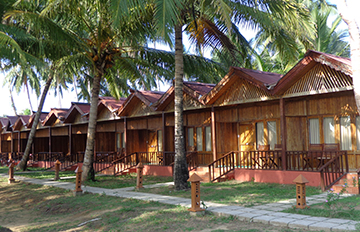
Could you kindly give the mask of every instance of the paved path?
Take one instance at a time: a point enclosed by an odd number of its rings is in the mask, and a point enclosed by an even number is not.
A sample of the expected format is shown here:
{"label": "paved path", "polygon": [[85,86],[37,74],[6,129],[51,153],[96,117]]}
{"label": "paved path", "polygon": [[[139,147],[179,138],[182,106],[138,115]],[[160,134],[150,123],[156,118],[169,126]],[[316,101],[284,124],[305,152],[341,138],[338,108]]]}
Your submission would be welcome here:
{"label": "paved path", "polygon": [[[360,231],[356,229],[357,221],[341,219],[318,217],[296,214],[278,212],[285,209],[290,208],[295,204],[295,199],[293,200],[287,200],[274,203],[250,207],[246,207],[222,204],[210,202],[205,202],[208,211],[220,216],[228,216],[232,215],[243,221],[257,222],[274,225],[298,229],[326,231]],[[191,207],[191,199],[160,195],[148,193],[134,192],[134,187],[115,189],[108,189],[86,186],[82,186],[82,190],[88,192],[126,198],[132,198],[142,200],[157,201],[165,204],[180,205],[189,208]],[[34,179],[18,176],[15,175],[15,179],[31,183],[57,187],[65,189],[74,190],[75,188],[75,184],[67,182],[62,182],[50,180],[38,179]],[[307,197],[308,205],[325,202],[326,198],[326,193],[321,193],[323,194]],[[168,183],[143,186],[147,188],[174,184],[171,182]],[[9,177],[5,174],[0,174],[2,177]]]}

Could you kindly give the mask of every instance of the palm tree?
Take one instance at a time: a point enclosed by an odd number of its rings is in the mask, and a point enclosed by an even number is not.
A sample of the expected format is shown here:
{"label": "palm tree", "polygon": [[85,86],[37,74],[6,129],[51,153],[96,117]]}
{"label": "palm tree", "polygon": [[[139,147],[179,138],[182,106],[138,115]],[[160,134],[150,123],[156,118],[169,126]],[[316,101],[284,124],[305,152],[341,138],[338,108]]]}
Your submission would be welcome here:
{"label": "palm tree", "polygon": [[186,163],[183,126],[183,100],[182,96],[183,76],[183,40],[182,33],[184,27],[190,34],[191,41],[196,44],[200,52],[202,47],[210,47],[214,49],[226,48],[230,55],[235,59],[238,52],[227,36],[225,35],[227,31],[231,31],[232,22],[253,27],[258,27],[277,36],[281,28],[280,25],[273,23],[274,19],[282,19],[282,24],[297,31],[303,31],[297,22],[299,18],[304,18],[306,15],[301,8],[297,8],[296,2],[290,1],[232,1],[222,0],[212,1],[204,0],[200,1],[190,0],[158,0],[156,1],[150,1],[138,9],[145,9],[149,4],[153,4],[155,9],[154,19],[161,38],[172,45],[171,35],[175,35],[175,125],[175,154],[174,176],[175,188],[178,190],[187,188],[188,171]]}

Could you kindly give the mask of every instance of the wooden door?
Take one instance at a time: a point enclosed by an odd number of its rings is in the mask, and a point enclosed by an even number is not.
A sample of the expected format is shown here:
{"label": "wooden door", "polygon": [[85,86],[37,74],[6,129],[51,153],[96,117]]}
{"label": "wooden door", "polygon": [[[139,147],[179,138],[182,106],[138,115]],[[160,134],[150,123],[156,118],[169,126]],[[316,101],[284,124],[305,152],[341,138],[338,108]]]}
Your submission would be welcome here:
{"label": "wooden door", "polygon": [[255,150],[254,147],[256,138],[255,133],[254,126],[251,124],[239,124],[238,129],[238,138],[239,142],[238,142],[240,151],[246,151]]}
{"label": "wooden door", "polygon": [[157,132],[155,131],[148,131],[148,152],[157,152]]}

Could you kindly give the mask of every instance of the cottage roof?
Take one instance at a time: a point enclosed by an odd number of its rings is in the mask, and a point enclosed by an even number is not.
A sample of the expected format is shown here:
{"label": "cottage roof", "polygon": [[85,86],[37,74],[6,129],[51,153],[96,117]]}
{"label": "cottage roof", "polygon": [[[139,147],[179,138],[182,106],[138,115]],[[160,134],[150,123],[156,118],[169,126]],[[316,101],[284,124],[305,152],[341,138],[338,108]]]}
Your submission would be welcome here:
{"label": "cottage roof", "polygon": [[60,121],[64,121],[66,115],[69,109],[55,108],[51,108],[51,110],[50,112],[43,121],[43,125],[46,126],[51,126],[58,118]]}
{"label": "cottage roof", "polygon": [[121,108],[119,108],[117,112],[119,116],[125,116],[129,114],[133,108],[134,104],[139,101],[146,105],[151,111],[155,111],[154,105],[161,97],[164,93],[165,92],[155,91],[149,91],[131,90],[131,94],[130,95],[123,104]]}
{"label": "cottage roof", "polygon": [[10,120],[6,117],[0,117],[0,120],[1,128],[7,130],[10,125]]}
{"label": "cottage roof", "polygon": [[275,73],[267,72],[236,67],[231,67],[229,71],[225,77],[209,92],[200,99],[206,104],[211,104],[217,100],[226,90],[230,88],[235,81],[239,78],[245,80],[251,84],[265,91],[266,92],[270,93],[269,89],[273,86],[280,80],[283,75]]}
{"label": "cottage roof", "polygon": [[112,97],[99,97],[99,105],[98,103],[99,107],[101,104],[108,108],[111,112],[118,110],[124,103],[126,100],[126,98],[122,98],[118,99],[118,100]]}
{"label": "cottage roof", "polygon": [[[29,121],[28,126],[26,127],[31,128],[34,120],[35,120],[36,113],[34,110],[33,113],[30,118]],[[50,112],[41,112],[40,115],[39,121],[42,122],[43,122],[49,113]]]}
{"label": "cottage roof", "polygon": [[90,110],[90,103],[85,103],[75,102],[71,102],[72,105],[68,111],[65,116],[64,123],[70,123],[74,121],[76,115],[79,114],[82,116],[88,114]]}
{"label": "cottage roof", "polygon": [[[183,84],[183,91],[189,95],[197,101],[203,105],[205,104],[200,100],[202,96],[208,93],[215,85],[215,84],[204,83],[196,82],[192,82],[184,81]],[[159,100],[157,103],[157,110],[160,111],[164,110],[168,104],[170,104],[174,99],[174,86],[171,86],[166,92]]]}
{"label": "cottage roof", "polygon": [[280,79],[276,85],[273,90],[273,94],[280,95],[282,94],[311,69],[316,65],[320,63],[329,67],[334,70],[339,71],[345,74],[350,76],[352,75],[351,66],[351,60],[348,58],[341,57],[330,54],[310,50],[305,54],[304,58],[299,61],[293,68]]}
{"label": "cottage roof", "polygon": [[13,125],[13,130],[21,130],[22,125],[23,126],[28,127],[28,124],[30,120],[31,116],[29,115],[19,115],[16,121]]}

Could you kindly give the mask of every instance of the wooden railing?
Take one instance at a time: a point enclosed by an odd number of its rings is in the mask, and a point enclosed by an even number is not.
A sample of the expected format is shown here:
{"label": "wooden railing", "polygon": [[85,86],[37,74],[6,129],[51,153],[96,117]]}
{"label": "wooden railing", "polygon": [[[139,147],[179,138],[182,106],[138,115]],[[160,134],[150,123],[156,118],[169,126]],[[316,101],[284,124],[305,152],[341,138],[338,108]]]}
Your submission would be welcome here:
{"label": "wooden railing", "polygon": [[43,167],[46,169],[50,169],[54,167],[55,165],[56,160],[60,160],[64,159],[64,154],[61,152],[38,152],[40,153],[32,154],[30,162],[37,162],[42,161],[43,163]]}
{"label": "wooden railing", "polygon": [[322,191],[328,190],[329,188],[343,177],[349,171],[347,159],[347,152],[345,151],[336,151],[337,154],[327,162],[319,168],[320,175],[321,179],[321,185]]}
{"label": "wooden railing", "polygon": [[12,152],[11,154],[11,158],[13,161],[17,161],[16,162],[21,160],[24,154],[24,152]]}
{"label": "wooden railing", "polygon": [[233,152],[235,155],[235,164],[237,168],[248,169],[261,169],[278,170],[282,168],[281,166],[282,164],[281,151],[275,151],[272,150],[268,151],[239,151]]}
{"label": "wooden railing", "polygon": [[209,171],[209,177],[212,182],[221,178],[222,177],[235,169],[235,152],[229,152],[220,158],[214,161],[208,165]]}
{"label": "wooden railing", "polygon": [[142,163],[148,165],[162,165],[163,163],[163,152],[137,152],[139,158]]}
{"label": "wooden railing", "polygon": [[175,152],[165,152],[167,151],[163,152],[163,164],[166,166],[171,166],[173,162],[174,164],[175,160]]}
{"label": "wooden railing", "polygon": [[[344,153],[344,151],[287,151],[286,154],[286,158],[287,170],[302,171],[314,171],[318,172],[319,170],[323,165],[337,156]],[[342,162],[348,161],[347,160],[347,156],[342,156]]]}
{"label": "wooden railing", "polygon": [[125,156],[113,161],[114,171],[114,175],[117,175],[125,171],[135,167],[139,162],[139,157],[137,152],[136,152]]}
{"label": "wooden railing", "polygon": [[[197,167],[199,166],[198,157],[198,153],[195,151],[191,151],[193,152],[187,152],[186,159],[187,164],[188,168],[189,171],[193,170]],[[173,159],[174,161],[168,165],[174,167],[175,161],[175,152],[174,154],[174,159]]]}
{"label": "wooden railing", "polygon": [[114,152],[97,152],[96,154],[96,158],[94,161],[94,168],[95,172],[100,172],[113,166],[114,165],[113,161],[117,160],[119,157],[118,158],[118,153]]}
{"label": "wooden railing", "polygon": [[7,165],[8,165],[9,157],[9,153],[3,152],[1,153],[0,154],[0,163],[2,166]]}

